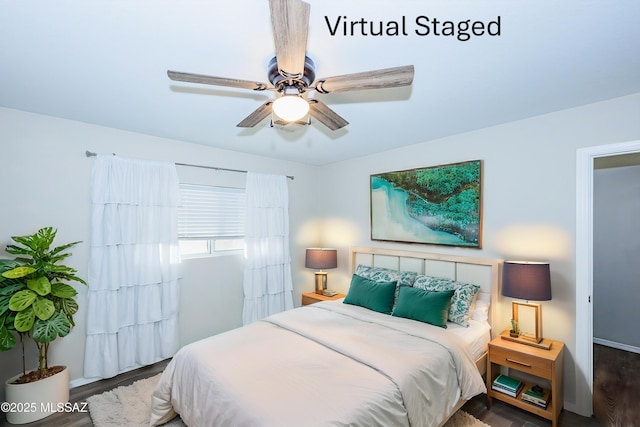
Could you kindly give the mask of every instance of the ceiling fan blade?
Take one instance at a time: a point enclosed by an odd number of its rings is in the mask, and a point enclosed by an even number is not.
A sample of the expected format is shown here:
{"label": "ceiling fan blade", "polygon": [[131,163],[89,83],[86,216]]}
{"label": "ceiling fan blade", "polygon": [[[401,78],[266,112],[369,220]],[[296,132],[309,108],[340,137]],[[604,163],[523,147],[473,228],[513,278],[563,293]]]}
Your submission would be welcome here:
{"label": "ceiling fan blade", "polygon": [[271,114],[273,101],[266,101],[266,102],[244,119],[239,123],[238,122],[237,127],[248,128],[254,127],[270,114]]}
{"label": "ceiling fan blade", "polygon": [[304,70],[310,9],[309,4],[299,0],[270,0],[270,8],[277,62],[280,73],[286,77],[302,77]]}
{"label": "ceiling fan blade", "polygon": [[342,128],[350,123],[336,113],[325,104],[319,101],[314,99],[309,99],[310,113],[312,117],[313,117],[333,131]]}
{"label": "ceiling fan blade", "polygon": [[414,65],[404,66],[370,71],[331,77],[317,80],[315,84],[316,90],[321,93],[330,93],[371,89],[389,88],[396,87],[407,86],[412,83],[414,75]]}
{"label": "ceiling fan blade", "polygon": [[267,84],[258,82],[209,76],[189,73],[179,72],[168,70],[167,73],[168,77],[172,80],[177,81],[223,86],[261,91],[268,89]]}

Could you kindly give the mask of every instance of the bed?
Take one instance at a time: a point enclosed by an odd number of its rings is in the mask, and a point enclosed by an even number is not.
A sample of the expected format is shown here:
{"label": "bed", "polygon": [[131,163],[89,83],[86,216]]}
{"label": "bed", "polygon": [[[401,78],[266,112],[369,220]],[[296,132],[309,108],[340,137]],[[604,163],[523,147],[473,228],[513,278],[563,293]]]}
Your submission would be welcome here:
{"label": "bed", "polygon": [[[447,321],[446,328],[373,310],[354,302],[356,292],[351,289],[379,289],[357,287],[354,280],[345,300],[323,302],[280,313],[247,326],[211,337],[183,347],[167,366],[152,396],[151,425],[161,425],[179,414],[188,426],[303,426],[319,425],[386,426],[440,426],[471,397],[486,391],[482,375],[486,367],[486,346],[491,337],[492,309],[475,317],[477,307],[496,307],[499,264],[498,260],[366,247],[350,249],[350,272],[390,271],[406,277],[441,278],[472,285],[479,288],[464,326]],[[397,304],[403,304],[410,290],[406,287],[395,287],[393,313],[401,311]],[[370,278],[354,277],[370,285]],[[388,284],[380,280],[379,288]]]}

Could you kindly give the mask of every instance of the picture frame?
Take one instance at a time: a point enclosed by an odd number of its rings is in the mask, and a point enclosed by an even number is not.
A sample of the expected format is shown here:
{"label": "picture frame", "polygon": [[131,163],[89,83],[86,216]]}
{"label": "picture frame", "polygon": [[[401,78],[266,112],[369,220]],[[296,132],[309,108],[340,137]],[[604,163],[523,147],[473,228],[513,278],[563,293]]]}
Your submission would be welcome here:
{"label": "picture frame", "polygon": [[481,248],[482,240],[482,160],[472,160],[463,162],[375,174],[370,175],[370,226],[372,240],[455,246],[474,248]]}

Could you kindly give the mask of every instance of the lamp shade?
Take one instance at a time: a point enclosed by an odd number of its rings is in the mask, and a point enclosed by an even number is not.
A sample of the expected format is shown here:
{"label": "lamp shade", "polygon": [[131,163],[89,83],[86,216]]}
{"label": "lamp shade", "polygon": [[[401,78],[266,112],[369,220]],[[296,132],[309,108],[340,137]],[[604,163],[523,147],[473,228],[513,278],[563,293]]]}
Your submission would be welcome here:
{"label": "lamp shade", "polygon": [[502,277],[502,296],[534,301],[540,301],[551,300],[550,268],[548,263],[538,262],[516,261],[505,261],[503,264]]}
{"label": "lamp shade", "polygon": [[307,248],[306,253],[305,268],[324,269],[337,268],[337,253],[336,249],[322,248]]}

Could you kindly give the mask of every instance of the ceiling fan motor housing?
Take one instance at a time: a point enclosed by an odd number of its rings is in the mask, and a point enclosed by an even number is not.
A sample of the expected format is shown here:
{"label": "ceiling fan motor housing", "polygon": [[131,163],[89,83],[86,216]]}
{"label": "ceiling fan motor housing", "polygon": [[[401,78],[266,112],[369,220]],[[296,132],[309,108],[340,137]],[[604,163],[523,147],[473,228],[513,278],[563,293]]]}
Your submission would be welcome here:
{"label": "ceiling fan motor housing", "polygon": [[285,76],[280,73],[277,62],[277,58],[275,56],[269,61],[268,68],[268,80],[280,91],[285,86],[293,86],[297,87],[301,94],[303,92],[312,84],[315,79],[315,63],[307,56],[305,56],[304,72],[302,76]]}

